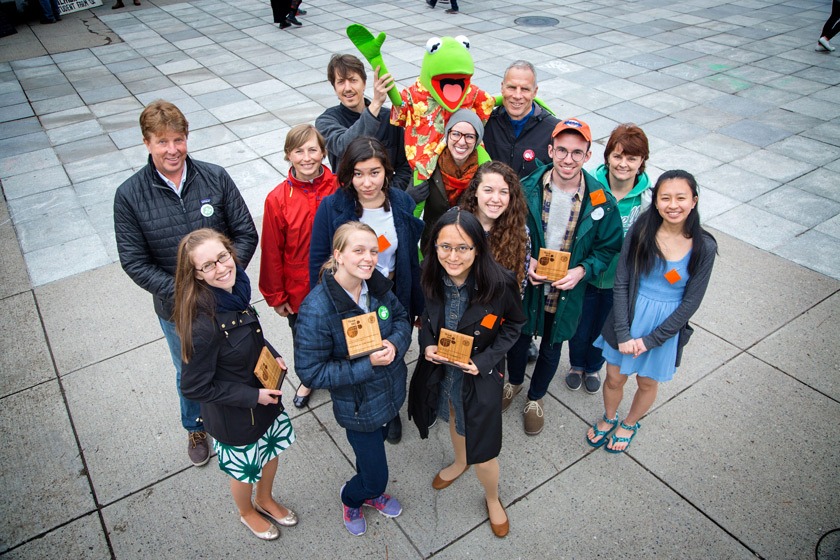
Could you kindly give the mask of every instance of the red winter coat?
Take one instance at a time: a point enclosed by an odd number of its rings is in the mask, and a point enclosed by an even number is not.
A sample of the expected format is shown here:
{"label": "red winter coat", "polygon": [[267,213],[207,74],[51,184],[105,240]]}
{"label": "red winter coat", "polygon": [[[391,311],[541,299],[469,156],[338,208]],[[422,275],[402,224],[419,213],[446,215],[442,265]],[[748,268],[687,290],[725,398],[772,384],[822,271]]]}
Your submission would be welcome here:
{"label": "red winter coat", "polygon": [[313,181],[300,181],[294,178],[290,168],[289,177],[275,188],[266,198],[261,241],[262,254],[259,281],[259,288],[269,306],[276,307],[284,303],[289,303],[293,312],[297,313],[300,305],[310,290],[309,279],[309,252],[314,217],[318,206],[325,197],[334,193],[339,185],[336,177],[327,166],[322,166],[323,173]]}

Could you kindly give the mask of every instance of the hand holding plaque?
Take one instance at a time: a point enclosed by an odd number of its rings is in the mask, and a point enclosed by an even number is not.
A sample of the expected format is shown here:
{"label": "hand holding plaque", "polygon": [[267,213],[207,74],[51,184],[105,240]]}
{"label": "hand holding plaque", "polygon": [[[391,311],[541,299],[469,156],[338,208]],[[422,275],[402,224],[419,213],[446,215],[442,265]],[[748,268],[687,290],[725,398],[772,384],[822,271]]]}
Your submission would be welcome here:
{"label": "hand holding plaque", "polygon": [[554,282],[565,277],[568,272],[570,257],[570,253],[565,251],[560,251],[543,248],[539,251],[535,273],[541,276],[545,276],[549,282]]}
{"label": "hand holding plaque", "polygon": [[282,383],[286,373],[286,369],[282,368],[266,346],[264,346],[261,352],[254,370],[256,376],[264,387],[268,389],[280,389]]}
{"label": "hand holding plaque", "polygon": [[448,329],[442,328],[439,335],[437,349],[437,355],[449,362],[469,365],[473,341],[473,337],[456,332]]}
{"label": "hand holding plaque", "polygon": [[376,311],[360,315],[342,320],[342,327],[347,345],[348,351],[348,359],[353,359],[368,355],[383,349],[384,348],[378,323]]}

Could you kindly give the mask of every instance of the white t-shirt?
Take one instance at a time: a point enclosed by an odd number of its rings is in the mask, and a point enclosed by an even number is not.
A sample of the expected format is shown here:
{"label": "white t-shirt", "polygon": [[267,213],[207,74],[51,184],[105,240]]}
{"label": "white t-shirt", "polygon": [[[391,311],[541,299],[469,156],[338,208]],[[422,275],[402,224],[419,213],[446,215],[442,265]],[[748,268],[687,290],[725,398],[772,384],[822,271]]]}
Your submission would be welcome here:
{"label": "white t-shirt", "polygon": [[364,208],[360,221],[370,226],[375,232],[379,241],[379,259],[376,267],[383,275],[387,277],[394,272],[396,261],[396,251],[398,247],[398,241],[392,212],[383,210],[385,208],[371,209]]}

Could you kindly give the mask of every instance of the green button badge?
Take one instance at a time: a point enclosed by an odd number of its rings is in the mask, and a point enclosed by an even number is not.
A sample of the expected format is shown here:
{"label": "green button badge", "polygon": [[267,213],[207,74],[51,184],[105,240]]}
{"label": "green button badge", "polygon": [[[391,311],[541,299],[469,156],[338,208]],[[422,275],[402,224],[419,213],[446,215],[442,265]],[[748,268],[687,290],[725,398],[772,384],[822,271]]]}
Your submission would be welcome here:
{"label": "green button badge", "polygon": [[379,307],[377,311],[378,315],[381,320],[387,320],[391,314],[386,306],[383,305]]}

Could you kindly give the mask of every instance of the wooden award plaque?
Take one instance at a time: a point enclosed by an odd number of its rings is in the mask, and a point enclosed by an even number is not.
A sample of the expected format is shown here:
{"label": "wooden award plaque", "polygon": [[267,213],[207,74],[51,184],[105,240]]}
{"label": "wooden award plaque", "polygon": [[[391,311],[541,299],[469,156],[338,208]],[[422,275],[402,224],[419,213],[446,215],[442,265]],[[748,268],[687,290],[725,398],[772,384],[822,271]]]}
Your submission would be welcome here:
{"label": "wooden award plaque", "polygon": [[536,274],[547,277],[549,282],[553,282],[565,277],[568,271],[570,259],[570,252],[553,250],[541,248],[539,252],[538,263],[536,269]]}
{"label": "wooden award plaque", "polygon": [[342,325],[348,349],[348,359],[352,359],[368,355],[384,348],[378,324],[376,312],[371,312],[366,314],[361,315],[342,320]]}
{"label": "wooden award plaque", "polygon": [[285,376],[286,372],[272,355],[267,346],[264,346],[261,352],[257,363],[254,372],[257,377],[263,386],[268,389],[280,389],[282,383]]}
{"label": "wooden award plaque", "polygon": [[469,364],[473,341],[473,337],[442,328],[439,335],[437,354],[448,361]]}

